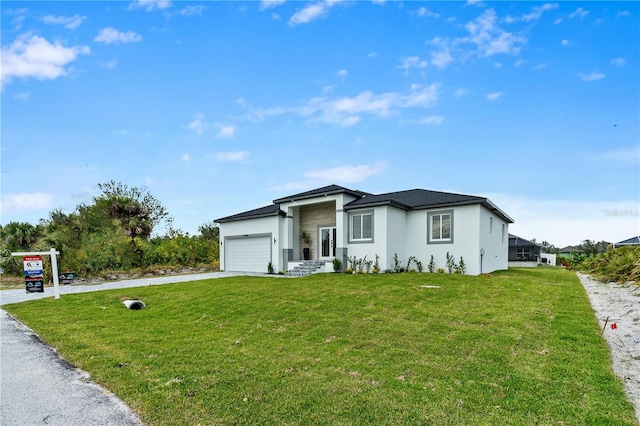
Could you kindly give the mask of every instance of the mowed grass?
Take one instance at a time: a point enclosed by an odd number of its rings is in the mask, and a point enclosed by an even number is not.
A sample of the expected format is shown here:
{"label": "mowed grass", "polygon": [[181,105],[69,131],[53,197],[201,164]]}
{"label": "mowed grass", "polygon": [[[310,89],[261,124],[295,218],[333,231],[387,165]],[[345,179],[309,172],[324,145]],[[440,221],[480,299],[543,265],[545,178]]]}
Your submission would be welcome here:
{"label": "mowed grass", "polygon": [[[470,425],[636,425],[632,406],[626,398],[621,382],[613,375],[608,350],[586,295],[574,273],[557,268],[517,269],[480,277],[418,273],[371,275],[324,274],[303,278],[238,277],[72,295],[4,307],[36,331],[65,357],[127,402],[148,425],[286,424],[377,425],[389,424]],[[141,311],[127,310],[121,302],[121,298],[141,298],[148,306]]]}

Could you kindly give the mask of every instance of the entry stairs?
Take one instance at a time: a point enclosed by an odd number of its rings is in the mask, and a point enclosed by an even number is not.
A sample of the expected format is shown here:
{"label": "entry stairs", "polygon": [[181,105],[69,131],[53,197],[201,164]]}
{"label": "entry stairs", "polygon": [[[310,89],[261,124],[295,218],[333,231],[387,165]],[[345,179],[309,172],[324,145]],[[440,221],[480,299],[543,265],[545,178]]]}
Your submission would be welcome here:
{"label": "entry stairs", "polygon": [[292,269],[288,271],[283,275],[288,276],[298,277],[310,275],[314,273],[321,272],[325,265],[325,261],[311,260],[307,260],[297,265]]}

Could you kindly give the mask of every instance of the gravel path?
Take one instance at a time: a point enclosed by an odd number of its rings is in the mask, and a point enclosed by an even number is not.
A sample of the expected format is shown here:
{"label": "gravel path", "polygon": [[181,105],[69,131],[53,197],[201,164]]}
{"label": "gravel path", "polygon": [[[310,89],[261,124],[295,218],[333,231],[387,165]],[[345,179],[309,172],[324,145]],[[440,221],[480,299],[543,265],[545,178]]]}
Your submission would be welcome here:
{"label": "gravel path", "polygon": [[590,276],[578,273],[578,276],[588,295],[597,318],[601,326],[605,330],[603,334],[610,348],[614,372],[623,381],[626,393],[634,406],[637,418],[640,423],[640,287],[632,283],[625,284],[613,283],[603,283],[593,279]]}

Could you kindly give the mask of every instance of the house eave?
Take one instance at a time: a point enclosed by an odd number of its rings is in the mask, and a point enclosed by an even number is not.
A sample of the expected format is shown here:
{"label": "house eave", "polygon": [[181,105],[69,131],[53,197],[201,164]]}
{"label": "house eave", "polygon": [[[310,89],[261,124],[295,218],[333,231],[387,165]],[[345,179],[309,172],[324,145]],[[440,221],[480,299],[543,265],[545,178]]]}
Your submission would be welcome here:
{"label": "house eave", "polygon": [[241,216],[237,217],[237,215],[222,218],[214,220],[214,223],[226,223],[245,220],[263,218],[279,216],[282,217],[286,217],[286,213],[281,210],[277,211],[279,212],[275,212],[260,214]]}

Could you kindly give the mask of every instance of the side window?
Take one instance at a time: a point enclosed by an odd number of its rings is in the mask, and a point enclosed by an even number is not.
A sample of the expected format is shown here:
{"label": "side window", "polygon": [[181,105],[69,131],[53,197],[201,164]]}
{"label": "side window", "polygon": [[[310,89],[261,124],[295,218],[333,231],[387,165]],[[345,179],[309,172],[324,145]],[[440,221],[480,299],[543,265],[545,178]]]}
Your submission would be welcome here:
{"label": "side window", "polygon": [[427,243],[449,243],[453,242],[453,210],[448,210],[446,211],[427,213],[428,227],[428,234]]}
{"label": "side window", "polygon": [[373,214],[372,210],[367,212],[362,212],[350,214],[349,221],[350,232],[349,233],[349,240],[352,242],[369,242],[373,240]]}

